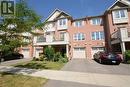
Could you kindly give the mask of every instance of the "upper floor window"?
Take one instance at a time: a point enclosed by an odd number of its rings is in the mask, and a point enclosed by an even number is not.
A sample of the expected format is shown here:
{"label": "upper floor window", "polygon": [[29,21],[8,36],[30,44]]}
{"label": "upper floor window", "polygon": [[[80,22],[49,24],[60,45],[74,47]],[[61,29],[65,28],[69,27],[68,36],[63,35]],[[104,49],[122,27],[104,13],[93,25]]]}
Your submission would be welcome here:
{"label": "upper floor window", "polygon": [[74,24],[75,27],[81,27],[83,25],[83,21],[75,21]]}
{"label": "upper floor window", "polygon": [[91,24],[94,25],[101,25],[102,21],[102,19],[100,18],[92,18],[91,20]]}
{"label": "upper floor window", "polygon": [[126,18],[127,16],[127,10],[117,10],[113,11],[113,14],[114,18],[118,18],[116,19],[121,18]]}
{"label": "upper floor window", "polygon": [[83,40],[85,40],[85,34],[81,33],[78,33],[74,34],[74,40],[78,41]]}
{"label": "upper floor window", "polygon": [[60,35],[60,40],[63,41],[64,41],[65,37],[65,32],[61,32]]}
{"label": "upper floor window", "polygon": [[91,36],[92,34],[92,40],[103,40],[104,38],[104,32],[102,31],[98,32],[92,32]]}
{"label": "upper floor window", "polygon": [[67,19],[60,19],[59,22],[59,26],[63,26],[67,25]]}
{"label": "upper floor window", "polygon": [[37,36],[37,42],[45,42],[46,40],[44,36],[42,34],[41,36]]}

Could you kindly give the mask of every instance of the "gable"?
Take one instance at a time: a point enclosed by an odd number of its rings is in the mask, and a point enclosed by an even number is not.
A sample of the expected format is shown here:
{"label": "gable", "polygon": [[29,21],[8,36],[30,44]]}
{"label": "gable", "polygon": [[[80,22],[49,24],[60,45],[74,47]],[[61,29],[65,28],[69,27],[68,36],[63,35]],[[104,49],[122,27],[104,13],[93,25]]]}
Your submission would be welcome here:
{"label": "gable", "polygon": [[56,11],[46,20],[49,21],[54,21],[55,18],[59,16],[61,12],[60,11]]}
{"label": "gable", "polygon": [[66,16],[70,16],[70,15],[58,9],[54,10],[50,16],[45,20],[48,21],[53,21],[58,18],[65,18]]}
{"label": "gable", "polygon": [[113,7],[112,5],[111,9],[118,9],[124,7],[129,7],[129,6],[120,2],[116,3]]}
{"label": "gable", "polygon": [[69,16],[67,15],[66,14],[62,12],[58,17],[57,15],[57,19],[66,18]]}
{"label": "gable", "polygon": [[123,8],[126,7],[130,7],[130,2],[126,0],[117,0],[114,4],[110,6],[107,10],[119,9],[123,7]]}

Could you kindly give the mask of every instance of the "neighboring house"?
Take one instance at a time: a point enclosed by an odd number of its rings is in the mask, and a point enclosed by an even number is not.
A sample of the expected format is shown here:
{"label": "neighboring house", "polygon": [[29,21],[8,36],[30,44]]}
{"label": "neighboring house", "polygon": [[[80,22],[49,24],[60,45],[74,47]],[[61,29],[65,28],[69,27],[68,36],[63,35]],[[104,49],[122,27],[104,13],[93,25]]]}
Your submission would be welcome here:
{"label": "neighboring house", "polygon": [[104,15],[104,22],[105,20],[104,27],[105,35],[106,39],[105,37],[106,43],[106,47],[108,51],[114,51],[122,54],[123,53],[127,50],[130,50],[130,1],[126,0],[117,0],[114,4],[107,9]]}
{"label": "neighboring house", "polygon": [[37,36],[34,37],[33,46],[34,46],[33,51],[33,57],[39,57],[39,53],[44,53],[43,51],[45,47],[50,46],[52,46],[55,50],[67,55],[70,59],[73,58],[86,58],[91,59],[93,58],[93,54],[99,51],[105,51],[103,50],[109,51],[113,51],[121,53],[126,51],[124,50],[126,50],[130,49],[130,3],[128,0],[117,0],[114,4],[107,9],[103,15],[98,16],[86,17],[77,19],[73,19],[73,17],[69,14],[65,12],[58,9],[54,10],[54,11],[46,20],[47,22],[43,29],[44,29],[44,34]]}
{"label": "neighboring house", "polygon": [[[21,52],[24,56],[24,58],[32,58],[34,55],[35,57],[34,52],[33,39],[35,36],[31,34],[27,33],[23,33],[23,36],[26,36],[32,39],[28,40],[30,39],[24,39],[24,42],[31,43],[29,45],[25,46],[22,47],[22,45],[19,50],[20,50],[20,54]],[[37,29],[36,29],[31,32],[34,32],[37,37],[38,34],[38,36],[43,34],[44,33],[43,30]]]}

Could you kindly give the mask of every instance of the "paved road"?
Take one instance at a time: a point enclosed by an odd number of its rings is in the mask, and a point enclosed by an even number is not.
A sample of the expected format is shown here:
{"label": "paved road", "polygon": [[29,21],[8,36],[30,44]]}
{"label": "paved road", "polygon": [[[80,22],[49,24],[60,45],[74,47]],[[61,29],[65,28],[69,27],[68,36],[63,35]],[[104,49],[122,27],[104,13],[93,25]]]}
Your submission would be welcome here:
{"label": "paved road", "polygon": [[[54,80],[49,80],[47,84],[43,87],[110,87],[115,86],[121,82],[123,83],[125,81],[127,82],[125,86],[122,86],[122,84],[120,84],[120,87],[129,87],[129,85],[130,79],[124,80],[126,79],[120,78],[116,78],[122,76],[123,76],[127,75],[125,76],[130,76],[130,65],[123,64],[117,65],[103,65],[98,63],[93,60],[86,61],[88,60],[85,59],[74,59],[67,64],[66,65],[62,70],[62,71],[66,71],[77,72],[77,73],[79,72],[89,74],[90,72],[92,76],[93,74],[93,78],[90,78],[90,80],[84,84],[84,83],[68,81]],[[76,79],[75,77],[74,79],[76,80],[78,77],[78,74]],[[82,75],[78,78],[80,79],[81,79]],[[102,79],[102,75],[104,75],[103,77]],[[68,78],[67,76],[65,77]],[[115,76],[117,77],[112,77]],[[108,85],[107,83],[108,80]],[[67,74],[67,72],[65,73]],[[71,76],[69,77],[71,78]],[[73,79],[73,75],[72,77]],[[99,82],[98,80],[99,78]],[[91,82],[92,81],[94,82]],[[101,84],[98,84],[99,83]]]}
{"label": "paved road", "polygon": [[31,69],[23,68],[19,68],[8,66],[0,66],[0,72],[8,72],[12,73],[21,74],[38,77],[42,77],[45,78],[50,79],[45,85],[44,87],[130,87],[130,65],[128,65],[122,64],[118,66],[119,65],[105,65],[99,64],[92,60],[93,61],[88,61],[84,59],[75,59],[66,64],[64,68],[60,71],[54,70],[41,70]]}
{"label": "paved road", "polygon": [[0,66],[8,66],[13,65],[19,63],[26,62],[32,60],[31,58],[25,58],[23,59],[19,59],[15,60],[5,61],[0,63]]}

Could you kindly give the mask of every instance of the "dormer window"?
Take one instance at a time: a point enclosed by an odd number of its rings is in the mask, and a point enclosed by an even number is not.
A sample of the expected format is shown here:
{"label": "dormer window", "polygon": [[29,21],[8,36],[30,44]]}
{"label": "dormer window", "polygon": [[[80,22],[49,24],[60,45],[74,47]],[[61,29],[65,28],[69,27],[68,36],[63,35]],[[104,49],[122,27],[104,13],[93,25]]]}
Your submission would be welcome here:
{"label": "dormer window", "polygon": [[123,23],[127,23],[128,21],[128,14],[127,9],[123,9],[119,10],[116,10],[112,11],[113,21],[114,24]]}
{"label": "dormer window", "polygon": [[126,10],[117,10],[112,12],[114,12],[114,14],[113,14],[115,18],[123,18],[127,17],[126,11],[127,12]]}
{"label": "dormer window", "polygon": [[65,19],[61,18],[63,19],[59,19],[57,23],[58,27],[57,25],[58,30],[61,30],[69,28],[68,27],[68,19],[64,18]]}
{"label": "dormer window", "polygon": [[67,23],[67,19],[60,19],[59,22],[59,26],[65,26]]}

